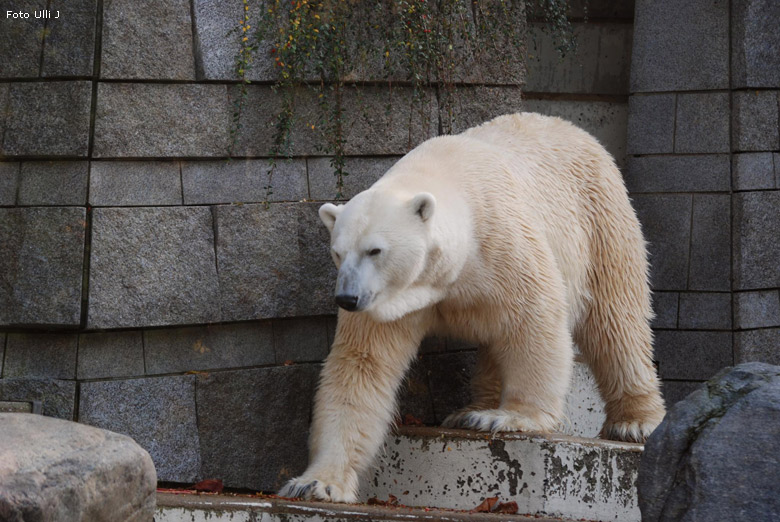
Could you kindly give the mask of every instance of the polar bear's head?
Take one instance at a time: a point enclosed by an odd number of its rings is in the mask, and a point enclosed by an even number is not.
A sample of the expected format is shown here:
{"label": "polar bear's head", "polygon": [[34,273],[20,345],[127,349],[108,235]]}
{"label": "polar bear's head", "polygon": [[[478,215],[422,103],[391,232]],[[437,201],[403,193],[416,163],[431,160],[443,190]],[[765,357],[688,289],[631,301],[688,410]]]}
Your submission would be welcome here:
{"label": "polar bear's head", "polygon": [[335,298],[337,305],[348,311],[366,311],[377,320],[384,321],[393,320],[430,304],[420,292],[411,290],[419,281],[425,270],[432,247],[430,231],[437,201],[430,193],[405,194],[383,190],[371,189],[357,195],[345,205],[324,204],[319,211],[320,218],[331,233],[331,253],[338,270]]}

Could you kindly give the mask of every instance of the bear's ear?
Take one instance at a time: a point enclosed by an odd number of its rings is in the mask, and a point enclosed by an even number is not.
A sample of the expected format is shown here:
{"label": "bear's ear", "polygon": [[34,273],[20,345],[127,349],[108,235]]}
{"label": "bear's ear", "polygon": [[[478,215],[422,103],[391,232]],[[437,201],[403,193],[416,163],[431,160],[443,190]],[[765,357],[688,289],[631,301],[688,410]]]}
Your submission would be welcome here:
{"label": "bear's ear", "polygon": [[426,192],[422,192],[416,195],[415,195],[410,204],[413,211],[416,214],[421,218],[423,222],[428,221],[435,211],[436,201],[435,197],[431,194]]}
{"label": "bear's ear", "polygon": [[326,203],[320,207],[319,211],[319,215],[322,221],[331,234],[333,229],[336,219],[343,209],[342,205],[337,206],[330,203]]}

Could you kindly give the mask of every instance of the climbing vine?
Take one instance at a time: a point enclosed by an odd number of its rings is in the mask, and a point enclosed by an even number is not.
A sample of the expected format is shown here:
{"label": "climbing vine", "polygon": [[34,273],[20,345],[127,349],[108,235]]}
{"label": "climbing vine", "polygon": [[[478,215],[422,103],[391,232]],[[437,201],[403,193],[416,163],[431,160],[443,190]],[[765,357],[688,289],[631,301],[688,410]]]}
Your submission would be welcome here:
{"label": "climbing vine", "polygon": [[[419,111],[423,121],[429,117],[425,110],[430,88],[436,87],[438,104],[446,122],[454,121],[457,86],[464,83],[480,85],[487,82],[485,70],[497,71],[502,84],[519,84],[525,53],[525,20],[529,15],[546,20],[557,40],[557,47],[562,55],[573,50],[574,41],[567,16],[568,0],[362,0],[251,0],[243,0],[243,10],[238,29],[241,44],[236,61],[236,70],[241,80],[241,88],[234,107],[231,153],[241,127],[241,119],[247,97],[248,71],[259,60],[271,60],[276,71],[275,91],[281,99],[270,150],[266,201],[271,194],[272,179],[278,161],[290,155],[298,98],[307,88],[316,92],[318,114],[305,124],[322,137],[323,152],[331,157],[331,166],[336,177],[337,197],[342,198],[345,175],[345,137],[347,133],[344,102],[345,91],[370,82],[391,86],[401,84],[412,87],[412,103]],[[441,131],[448,132],[452,126],[444,125]]]}

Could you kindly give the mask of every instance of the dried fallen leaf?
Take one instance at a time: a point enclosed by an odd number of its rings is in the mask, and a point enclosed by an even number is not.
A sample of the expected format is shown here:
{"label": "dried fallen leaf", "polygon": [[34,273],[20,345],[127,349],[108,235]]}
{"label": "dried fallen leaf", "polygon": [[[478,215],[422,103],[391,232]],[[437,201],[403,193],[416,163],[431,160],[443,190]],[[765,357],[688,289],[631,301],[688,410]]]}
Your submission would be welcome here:
{"label": "dried fallen leaf", "polygon": [[388,501],[380,500],[376,497],[369,498],[367,501],[367,505],[390,506],[398,506],[399,504],[398,498],[391,494],[388,497]]}
{"label": "dried fallen leaf", "polygon": [[518,504],[514,501],[510,501],[512,502],[502,503],[498,504],[492,512],[498,513],[507,514],[517,514],[518,510]]}
{"label": "dried fallen leaf", "polygon": [[222,480],[218,479],[206,479],[195,484],[193,487],[194,490],[200,492],[204,492],[221,493],[224,488]]}
{"label": "dried fallen leaf", "polygon": [[402,425],[407,426],[424,426],[423,421],[416,417],[411,414],[406,414],[403,419]]}
{"label": "dried fallen leaf", "polygon": [[474,509],[474,512],[491,512],[494,506],[498,501],[498,497],[491,497],[485,499],[481,504]]}

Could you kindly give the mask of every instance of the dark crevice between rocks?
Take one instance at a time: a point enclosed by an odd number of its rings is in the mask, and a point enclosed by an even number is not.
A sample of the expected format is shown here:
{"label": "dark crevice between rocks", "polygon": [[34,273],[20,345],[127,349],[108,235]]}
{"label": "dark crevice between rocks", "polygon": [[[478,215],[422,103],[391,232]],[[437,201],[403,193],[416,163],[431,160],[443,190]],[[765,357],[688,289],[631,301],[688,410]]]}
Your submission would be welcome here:
{"label": "dark crevice between rocks", "polygon": [[202,51],[200,41],[197,35],[198,34],[196,28],[197,25],[196,20],[196,13],[194,5],[194,0],[190,0],[189,4],[190,6],[191,31],[192,45],[195,77],[197,81],[202,81],[205,77],[203,64]]}
{"label": "dark crevice between rocks", "polygon": [[[49,23],[47,18],[45,17],[43,30],[41,34],[41,49],[39,57],[39,65],[38,76],[39,78],[43,76],[43,69],[45,52],[45,48],[47,39],[46,35],[47,35]],[[52,0],[47,0],[45,8],[47,11],[51,9],[51,4]]]}

